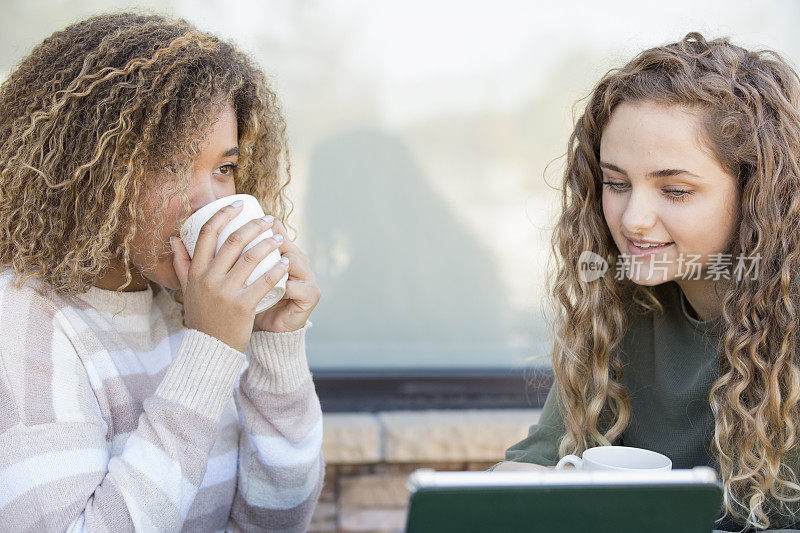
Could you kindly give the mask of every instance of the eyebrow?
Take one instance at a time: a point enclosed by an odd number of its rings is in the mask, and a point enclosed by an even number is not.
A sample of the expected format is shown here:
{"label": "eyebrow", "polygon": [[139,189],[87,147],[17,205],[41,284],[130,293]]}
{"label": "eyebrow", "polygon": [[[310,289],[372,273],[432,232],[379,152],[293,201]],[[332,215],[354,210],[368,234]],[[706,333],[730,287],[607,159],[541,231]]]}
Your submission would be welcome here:
{"label": "eyebrow", "polygon": [[234,156],[239,156],[240,154],[238,147],[234,147],[227,150],[227,151],[222,154],[222,157]]}
{"label": "eyebrow", "polygon": [[[648,173],[647,177],[655,179],[674,176],[682,174],[686,174],[700,179],[704,179],[702,177],[686,170],[678,169],[661,169]],[[627,173],[619,167],[610,163],[600,162],[600,166],[617,172],[627,177],[628,177]]]}

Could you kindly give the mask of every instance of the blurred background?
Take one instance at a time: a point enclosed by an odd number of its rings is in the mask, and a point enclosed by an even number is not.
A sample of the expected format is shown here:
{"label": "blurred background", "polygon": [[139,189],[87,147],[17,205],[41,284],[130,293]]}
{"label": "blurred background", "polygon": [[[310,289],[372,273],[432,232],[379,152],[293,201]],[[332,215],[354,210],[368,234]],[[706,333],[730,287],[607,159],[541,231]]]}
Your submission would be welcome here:
{"label": "blurred background", "polygon": [[528,0],[467,1],[401,0],[165,0],[138,2],[110,0],[0,1],[0,80],[41,40],[72,22],[103,11],[131,8],[178,16],[239,45],[263,67],[283,103],[292,155],[293,180],[289,189],[298,244],[308,253],[323,293],[307,337],[307,352],[324,415],[325,482],[309,532],[392,533],[404,528],[409,498],[405,480],[416,468],[483,471],[504,458],[505,449],[523,439],[538,419],[551,382],[552,313],[544,290],[567,139],[593,85],[608,69],[619,67],[645,48],[677,41],[693,30],[709,38],[725,36],[747,47],[776,49],[796,67],[800,61],[800,3],[793,0],[644,2],[631,0],[532,2]]}
{"label": "blurred background", "polygon": [[111,9],[136,8],[180,16],[239,45],[265,69],[282,101],[288,123],[294,176],[290,191],[296,207],[291,221],[298,231],[298,243],[310,256],[323,293],[309,333],[308,354],[312,370],[508,369],[530,364],[547,367],[548,359],[522,363],[523,359],[548,354],[553,341],[543,293],[552,228],[567,139],[582,100],[604,72],[627,61],[641,49],[679,39],[690,31],[701,31],[706,37],[729,36],[740,45],[775,48],[796,65],[800,59],[800,2],[669,1],[645,5],[638,1],[579,2],[380,0],[163,0],[148,2],[81,0],[5,2],[0,3],[0,78],[6,75],[41,39],[75,20]]}

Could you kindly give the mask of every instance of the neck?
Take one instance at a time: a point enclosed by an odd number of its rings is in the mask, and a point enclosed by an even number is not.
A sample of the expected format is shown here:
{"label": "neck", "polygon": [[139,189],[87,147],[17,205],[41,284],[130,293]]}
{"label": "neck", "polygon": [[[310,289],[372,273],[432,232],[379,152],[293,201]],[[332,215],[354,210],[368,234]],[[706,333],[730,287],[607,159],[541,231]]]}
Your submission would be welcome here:
{"label": "neck", "polygon": [[[115,263],[109,266],[93,283],[94,286],[102,289],[115,291],[121,288],[126,282],[124,270],[120,265]],[[130,284],[122,290],[128,292],[142,291],[147,289],[149,283],[136,268],[132,268],[131,273],[132,279]]]}
{"label": "neck", "polygon": [[722,314],[722,300],[726,289],[731,281],[722,279],[717,281],[705,280],[675,280],[679,285],[686,300],[689,305],[687,310],[692,317],[700,321],[707,321],[716,318]]}

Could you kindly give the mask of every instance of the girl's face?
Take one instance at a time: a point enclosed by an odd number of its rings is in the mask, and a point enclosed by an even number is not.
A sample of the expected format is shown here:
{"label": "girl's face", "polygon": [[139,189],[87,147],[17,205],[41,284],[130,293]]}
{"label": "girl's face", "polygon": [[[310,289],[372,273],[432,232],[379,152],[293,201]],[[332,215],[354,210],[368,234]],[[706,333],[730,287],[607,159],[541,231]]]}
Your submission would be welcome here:
{"label": "girl's face", "polygon": [[[238,133],[236,115],[232,104],[228,104],[219,110],[215,120],[210,125],[206,139],[200,147],[200,153],[193,166],[192,183],[188,191],[192,213],[209,203],[220,198],[235,194],[234,172],[238,161]],[[169,199],[170,191],[164,188],[163,193],[168,196],[164,225],[160,232],[137,231],[132,240],[131,256],[133,281],[125,291],[146,290],[149,279],[171,289],[179,289],[180,285],[173,266],[173,256],[169,242],[169,236],[178,236],[182,203],[180,197],[175,194]],[[118,261],[93,285],[114,291],[124,284],[124,267]],[[160,202],[159,191],[147,190],[143,199],[145,213],[157,209]],[[166,181],[161,187],[171,188]],[[157,258],[154,263],[153,251]]]}
{"label": "girl's face", "polygon": [[[652,286],[689,276],[702,282],[706,276],[705,266],[713,254],[724,252],[738,223],[739,209],[739,188],[735,178],[726,172],[711,153],[702,145],[700,116],[691,109],[648,102],[626,102],[617,106],[602,134],[600,152],[603,181],[602,205],[606,222],[620,253],[629,256],[628,277],[638,284]],[[667,244],[650,252],[635,247],[631,241],[648,241]],[[699,276],[688,267],[689,261],[703,266]]]}

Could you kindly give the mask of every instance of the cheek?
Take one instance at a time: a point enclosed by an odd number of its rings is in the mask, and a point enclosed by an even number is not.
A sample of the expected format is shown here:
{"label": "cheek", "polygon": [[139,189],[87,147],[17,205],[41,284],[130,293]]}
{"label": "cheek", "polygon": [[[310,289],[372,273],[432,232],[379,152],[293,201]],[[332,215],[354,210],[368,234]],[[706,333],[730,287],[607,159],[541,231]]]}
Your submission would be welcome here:
{"label": "cheek", "polygon": [[141,251],[146,251],[150,256],[149,260],[156,265],[171,261],[172,250],[169,244],[169,237],[178,235],[179,231],[177,213],[171,204],[166,208],[168,209],[163,218],[159,215],[152,215],[150,222],[151,226],[147,228],[139,239],[139,246]]}
{"label": "cheek", "polygon": [[682,210],[679,215],[672,218],[670,227],[673,233],[673,240],[684,243],[693,248],[709,253],[723,252],[735,222],[727,207],[717,202],[699,202],[690,209]]}
{"label": "cheek", "polygon": [[736,190],[731,191],[726,200],[728,207],[729,208],[724,210],[724,217],[720,220],[726,220],[726,224],[724,224],[726,229],[724,237],[725,244],[733,238],[738,230],[741,220],[741,197],[737,188]]}
{"label": "cheek", "polygon": [[738,223],[738,218],[730,213],[719,212],[718,218],[713,218],[719,222],[714,226],[712,231],[709,236],[709,240],[713,242],[715,251],[720,252],[724,251],[730,241],[733,237],[737,229]]}
{"label": "cheek", "polygon": [[622,207],[620,199],[616,198],[612,195],[605,192],[602,197],[602,210],[605,221],[611,231],[613,236],[617,234],[620,223]]}

